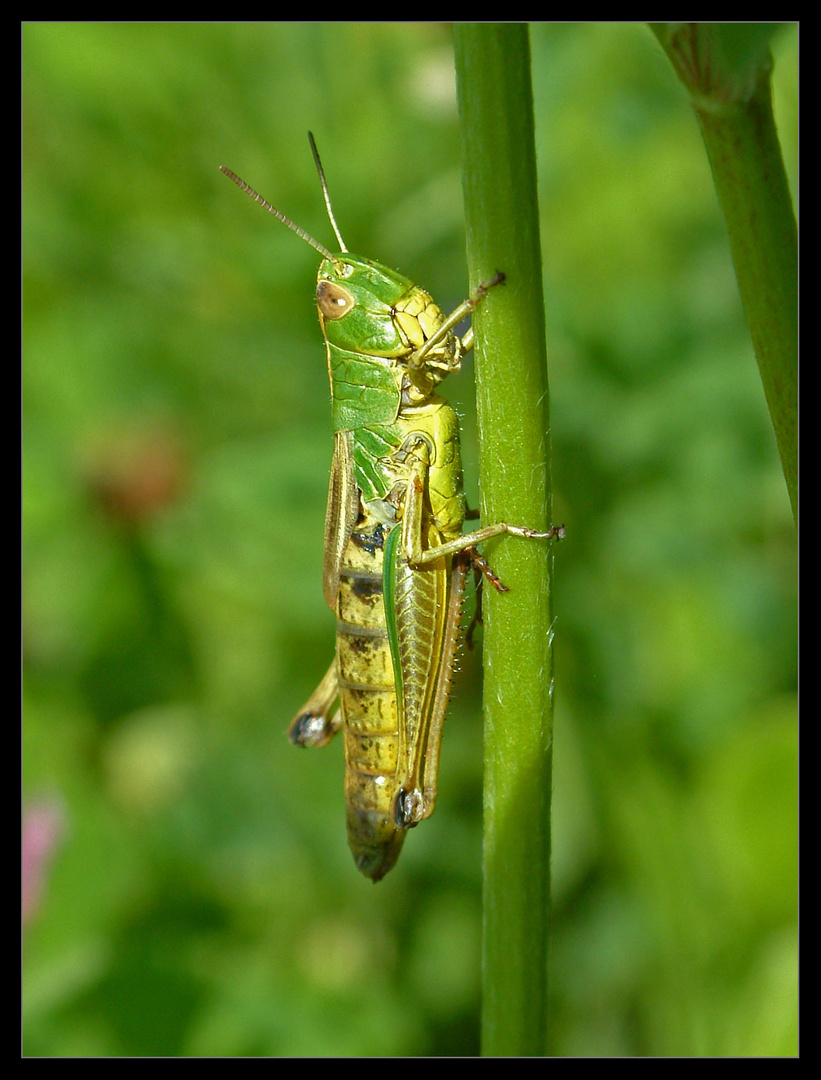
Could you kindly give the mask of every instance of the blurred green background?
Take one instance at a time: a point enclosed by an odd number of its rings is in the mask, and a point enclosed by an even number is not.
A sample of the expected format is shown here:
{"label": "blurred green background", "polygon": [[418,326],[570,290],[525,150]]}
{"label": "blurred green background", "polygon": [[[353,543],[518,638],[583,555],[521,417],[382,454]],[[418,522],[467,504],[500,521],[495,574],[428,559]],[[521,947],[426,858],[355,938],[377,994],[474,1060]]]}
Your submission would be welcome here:
{"label": "blurred green background", "polygon": [[[356,873],[344,837],[341,746],[301,752],[286,742],[287,724],[324,672],[333,650],[333,620],[320,594],[324,509],[331,444],[326,367],[313,297],[317,256],[217,172],[226,163],[322,242],[333,243],[305,132],[316,133],[342,232],[351,249],[399,268],[451,309],[467,292],[451,38],[447,24],[38,24],[23,25],[24,1052],[29,1055],[458,1055],[478,1052],[482,762],[479,655],[464,651],[446,729],[437,815],[410,836],[398,866],[377,888]],[[703,146],[682,86],[644,24],[538,24],[531,28],[550,363],[556,512],[569,537],[556,553],[556,705],[551,1052],[560,1055],[788,1055],[797,1052],[796,563],[794,527]],[[774,38],[776,118],[795,199],[797,144],[797,28],[788,25]],[[469,499],[478,502],[471,363],[446,388],[463,415]]]}

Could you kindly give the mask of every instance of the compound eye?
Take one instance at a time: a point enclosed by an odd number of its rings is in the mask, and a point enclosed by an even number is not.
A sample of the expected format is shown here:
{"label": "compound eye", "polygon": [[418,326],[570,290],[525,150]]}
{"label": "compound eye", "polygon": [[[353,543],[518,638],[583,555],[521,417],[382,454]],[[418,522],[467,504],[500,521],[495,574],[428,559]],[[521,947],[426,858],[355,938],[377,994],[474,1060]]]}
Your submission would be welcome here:
{"label": "compound eye", "polygon": [[318,283],[316,293],[319,310],[325,320],[336,320],[342,318],[355,304],[355,299],[346,289],[335,283],[327,280],[323,280]]}

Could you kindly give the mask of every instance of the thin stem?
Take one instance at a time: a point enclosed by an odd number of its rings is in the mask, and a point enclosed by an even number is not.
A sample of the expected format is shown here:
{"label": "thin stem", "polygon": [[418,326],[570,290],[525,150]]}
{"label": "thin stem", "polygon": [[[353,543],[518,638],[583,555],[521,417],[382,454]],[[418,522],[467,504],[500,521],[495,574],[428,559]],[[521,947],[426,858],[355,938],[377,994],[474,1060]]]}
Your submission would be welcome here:
{"label": "thin stem", "polygon": [[736,274],[793,511],[797,515],[797,230],[772,109],[771,80],[772,60],[766,43],[775,28],[772,24],[661,24],[650,24],[691,96],[708,154],[722,211],[725,217]]}
{"label": "thin stem", "polygon": [[[504,522],[544,530],[551,520],[547,373],[528,29],[523,24],[459,24],[455,33],[471,290],[502,270],[507,281],[491,289],[475,315],[477,394],[483,522]],[[550,823],[552,716],[551,542],[507,536],[485,545],[491,564],[510,591],[501,595],[485,589],[484,631],[485,795],[482,1053],[489,1056],[543,1055],[546,1050],[547,967],[550,895]]]}

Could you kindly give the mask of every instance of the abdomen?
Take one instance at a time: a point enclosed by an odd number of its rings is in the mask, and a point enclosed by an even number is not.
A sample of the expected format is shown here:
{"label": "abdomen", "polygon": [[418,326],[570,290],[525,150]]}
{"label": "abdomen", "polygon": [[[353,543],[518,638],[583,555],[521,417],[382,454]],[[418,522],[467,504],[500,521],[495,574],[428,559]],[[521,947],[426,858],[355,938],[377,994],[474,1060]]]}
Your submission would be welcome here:
{"label": "abdomen", "polygon": [[406,831],[395,826],[393,814],[399,748],[398,713],[393,663],[387,634],[383,590],[383,528],[370,519],[355,530],[342,555],[337,596],[337,663],[345,749],[346,771],[345,785],[348,841],[358,868],[376,882],[395,865]]}

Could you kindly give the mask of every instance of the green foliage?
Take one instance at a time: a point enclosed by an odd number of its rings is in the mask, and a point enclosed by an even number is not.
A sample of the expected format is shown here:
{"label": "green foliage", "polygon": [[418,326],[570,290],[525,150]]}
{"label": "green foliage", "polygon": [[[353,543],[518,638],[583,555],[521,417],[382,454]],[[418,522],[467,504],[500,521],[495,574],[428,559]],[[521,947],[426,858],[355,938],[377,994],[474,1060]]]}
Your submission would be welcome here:
{"label": "green foliage", "polygon": [[[305,133],[315,131],[343,234],[352,249],[397,267],[451,308],[468,294],[450,29],[432,24],[39,24],[24,25],[24,790],[26,801],[57,797],[64,824],[25,935],[24,1052],[48,1056],[469,1054],[478,1051],[481,785],[477,657],[465,651],[443,746],[440,801],[393,874],[375,889],[355,872],[345,842],[340,748],[299,752],[285,741],[287,723],[325,670],[334,637],[319,578],[330,441],[328,380],[313,299],[316,254],[237,191],[217,171],[225,163],[321,241],[332,241]],[[557,554],[551,1052],[561,1054],[786,1054],[795,1053],[795,556],[792,518],[703,146],[685,95],[651,34],[639,25],[540,25],[531,28],[558,520],[569,527]],[[795,28],[773,37],[776,118],[792,185],[796,171]],[[446,391],[463,412],[470,502],[477,505],[470,366]]]}

